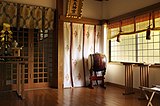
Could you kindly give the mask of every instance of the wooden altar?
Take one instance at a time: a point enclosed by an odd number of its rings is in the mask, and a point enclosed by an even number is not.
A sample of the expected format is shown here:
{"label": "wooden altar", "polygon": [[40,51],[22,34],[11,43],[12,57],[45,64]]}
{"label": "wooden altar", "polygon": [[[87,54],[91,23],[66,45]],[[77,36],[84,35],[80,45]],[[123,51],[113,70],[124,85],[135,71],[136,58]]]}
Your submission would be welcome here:
{"label": "wooden altar", "polygon": [[26,59],[29,57],[21,56],[0,56],[0,64],[16,64],[17,66],[17,86],[16,91],[18,96],[22,99],[26,98],[24,96],[24,67],[25,63],[27,63]]}

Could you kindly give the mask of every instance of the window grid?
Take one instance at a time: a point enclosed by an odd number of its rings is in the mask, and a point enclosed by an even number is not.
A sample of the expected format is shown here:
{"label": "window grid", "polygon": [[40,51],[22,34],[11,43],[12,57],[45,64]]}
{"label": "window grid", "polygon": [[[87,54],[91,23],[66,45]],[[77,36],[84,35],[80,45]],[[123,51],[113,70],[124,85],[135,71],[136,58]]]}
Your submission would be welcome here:
{"label": "window grid", "polygon": [[137,34],[131,35],[121,35],[120,38],[121,41],[119,42],[116,41],[116,38],[111,39],[111,61],[115,61],[119,62],[123,61],[130,62],[139,62],[156,63],[160,63],[160,31],[151,31],[151,40],[146,40],[146,32],[142,32]]}
{"label": "window grid", "polygon": [[121,41],[119,42],[116,41],[116,38],[112,39],[111,42],[111,61],[120,61],[118,62],[123,61],[132,61],[132,62],[136,61],[136,56],[135,58],[136,54],[135,56],[136,52],[136,46],[135,48],[136,43],[134,42],[136,42],[135,35],[132,35],[128,36],[121,36]]}

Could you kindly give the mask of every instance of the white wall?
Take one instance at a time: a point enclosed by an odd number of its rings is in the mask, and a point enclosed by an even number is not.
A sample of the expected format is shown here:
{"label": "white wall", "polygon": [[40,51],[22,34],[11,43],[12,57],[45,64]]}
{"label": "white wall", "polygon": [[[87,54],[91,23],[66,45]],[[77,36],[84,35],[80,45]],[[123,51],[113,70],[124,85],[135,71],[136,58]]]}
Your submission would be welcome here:
{"label": "white wall", "polygon": [[34,5],[43,6],[47,7],[56,8],[56,0],[3,0],[6,1],[14,2],[18,3],[29,4]]}
{"label": "white wall", "polygon": [[115,17],[129,12],[145,7],[156,3],[160,2],[159,0],[111,0],[107,1],[103,1],[103,12],[102,16],[103,15],[102,17],[103,19],[107,19]]}
{"label": "white wall", "polygon": [[96,19],[102,19],[102,2],[97,1],[93,0],[84,0],[83,6],[83,10],[82,15],[84,17]]}
{"label": "white wall", "polygon": [[[116,83],[114,84],[124,85],[125,83],[125,69],[124,65],[116,63],[117,64],[109,63],[107,66],[107,73],[105,81],[107,82]],[[159,84],[160,84],[160,67],[156,68],[157,67],[150,67],[149,78],[149,82],[150,88],[152,85]],[[134,88],[139,88],[140,84],[140,68],[138,66],[134,66],[133,69],[133,84]]]}

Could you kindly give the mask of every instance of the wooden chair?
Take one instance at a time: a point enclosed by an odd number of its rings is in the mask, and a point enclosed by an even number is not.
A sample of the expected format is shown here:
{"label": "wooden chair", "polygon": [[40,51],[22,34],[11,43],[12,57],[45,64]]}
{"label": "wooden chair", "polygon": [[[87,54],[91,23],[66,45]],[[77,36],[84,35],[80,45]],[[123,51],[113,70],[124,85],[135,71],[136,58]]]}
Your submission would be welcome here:
{"label": "wooden chair", "polygon": [[105,79],[104,75],[105,77],[106,67],[106,56],[100,53],[96,53],[94,54],[90,54],[88,58],[89,69],[90,73],[90,78],[89,76],[90,82],[89,87],[92,88],[93,88],[93,83],[91,82],[96,81],[96,82],[98,86],[98,82],[100,79],[101,83],[101,87],[105,88],[104,79]]}

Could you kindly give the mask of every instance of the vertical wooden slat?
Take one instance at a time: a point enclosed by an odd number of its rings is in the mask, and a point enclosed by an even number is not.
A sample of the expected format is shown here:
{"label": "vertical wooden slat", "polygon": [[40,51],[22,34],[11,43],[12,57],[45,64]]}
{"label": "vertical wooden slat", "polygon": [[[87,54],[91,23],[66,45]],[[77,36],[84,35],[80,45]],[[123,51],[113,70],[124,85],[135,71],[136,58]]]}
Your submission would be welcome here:
{"label": "vertical wooden slat", "polygon": [[[126,70],[127,66],[125,65],[125,87],[126,85],[127,85],[127,81]],[[126,90],[126,86],[125,88],[125,92]]]}
{"label": "vertical wooden slat", "polygon": [[[42,42],[42,57],[39,58],[42,58],[42,63],[43,61],[42,66],[43,73],[42,76],[42,82],[44,82],[44,72],[45,62],[44,55],[45,57],[44,46],[44,40]],[[45,7],[43,7],[42,14],[42,27],[43,35],[43,39],[44,39],[45,31],[46,30],[45,27]],[[48,81],[49,81],[49,80],[48,79]]]}
{"label": "vertical wooden slat", "polygon": [[29,56],[28,61],[28,72],[30,73],[27,73],[31,75],[29,75],[30,77],[29,84],[30,82],[29,87],[32,88],[33,88],[33,87],[34,81],[33,83],[34,79],[34,75],[33,77],[34,73],[34,45],[33,47],[34,43],[33,45],[34,40],[33,42],[34,37],[33,39],[34,32],[33,34],[34,31],[30,29],[28,33],[28,58]]}
{"label": "vertical wooden slat", "polygon": [[140,66],[140,85],[141,87],[142,83],[141,81],[142,81],[141,77],[142,79],[142,68]]}
{"label": "vertical wooden slat", "polygon": [[72,68],[72,47],[73,45],[72,44],[73,40],[72,42],[73,38],[73,24],[71,22],[70,27],[71,25],[71,29],[70,42],[70,70],[71,82],[71,86],[74,87],[73,82]]}
{"label": "vertical wooden slat", "polygon": [[149,86],[149,67],[150,65],[149,64],[145,65],[141,64],[139,65],[140,67],[140,86],[150,87]]}
{"label": "vertical wooden slat", "polygon": [[21,62],[21,66],[22,76],[22,92],[21,90],[22,94],[22,97],[21,95],[22,99],[26,98],[24,96],[24,73],[25,75],[24,70],[24,65],[26,64],[22,63]]}
{"label": "vertical wooden slat", "polygon": [[[145,87],[149,87],[149,66],[152,64],[148,64],[141,63],[137,64],[140,66],[140,87]],[[140,95],[139,99],[144,99],[145,98],[143,93],[142,88],[141,89]]]}
{"label": "vertical wooden slat", "polygon": [[96,25],[94,25],[94,52],[95,54],[95,49],[96,43],[95,45],[96,41]]}
{"label": "vertical wooden slat", "polygon": [[84,52],[84,46],[85,34],[85,24],[83,24],[83,39],[82,52],[83,65],[83,69],[84,77],[84,86],[86,86],[86,76],[85,69],[85,65]]}
{"label": "vertical wooden slat", "polygon": [[125,64],[125,92],[123,93],[124,95],[133,94],[134,93],[133,90],[133,64],[131,63],[126,63],[122,62],[123,64],[124,66]]}

